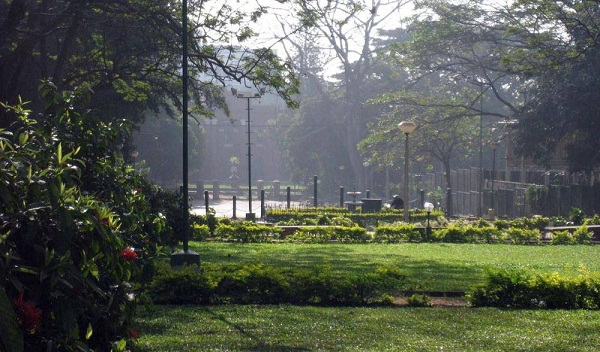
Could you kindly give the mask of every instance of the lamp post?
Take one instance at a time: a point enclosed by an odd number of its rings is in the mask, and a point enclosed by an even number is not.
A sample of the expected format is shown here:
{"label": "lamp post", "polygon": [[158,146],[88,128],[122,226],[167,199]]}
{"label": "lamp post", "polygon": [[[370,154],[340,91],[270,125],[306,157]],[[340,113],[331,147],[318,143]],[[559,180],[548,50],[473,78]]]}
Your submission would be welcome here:
{"label": "lamp post", "polygon": [[189,250],[188,242],[189,236],[189,219],[188,164],[188,80],[189,76],[188,67],[188,43],[187,39],[188,31],[188,22],[187,17],[188,11],[187,0],[182,0],[182,88],[183,92],[182,103],[182,125],[183,129],[182,144],[182,161],[183,165],[182,176],[182,202],[181,207],[182,215],[182,229],[183,251],[171,254],[171,266],[178,267],[188,264],[199,264],[199,254]]}
{"label": "lamp post", "polygon": [[424,202],[424,207],[427,213],[427,217],[426,236],[426,240],[429,241],[430,239],[431,233],[430,218],[430,214],[434,208],[434,206],[432,203],[428,202],[426,202],[425,204]]}
{"label": "lamp post", "polygon": [[495,218],[495,196],[494,194],[495,190],[494,185],[495,187],[495,179],[496,155],[496,151],[499,145],[499,142],[494,142],[490,145],[493,151],[493,163],[492,167],[491,184],[491,205],[489,215],[490,218]]}
{"label": "lamp post", "polygon": [[409,158],[409,134],[413,132],[416,128],[416,123],[409,121],[403,121],[398,124],[399,129],[405,134],[405,154],[404,177],[404,210],[404,218],[405,222],[409,223],[409,213],[408,209],[409,205],[409,180],[408,176]]}
{"label": "lamp post", "polygon": [[255,215],[252,211],[252,182],[251,178],[252,174],[251,165],[251,129],[250,122],[251,124],[250,115],[250,99],[260,98],[265,90],[261,89],[260,93],[240,92],[235,88],[231,88],[232,93],[236,98],[247,99],[247,142],[248,172],[248,212],[245,219],[253,221],[255,220]]}

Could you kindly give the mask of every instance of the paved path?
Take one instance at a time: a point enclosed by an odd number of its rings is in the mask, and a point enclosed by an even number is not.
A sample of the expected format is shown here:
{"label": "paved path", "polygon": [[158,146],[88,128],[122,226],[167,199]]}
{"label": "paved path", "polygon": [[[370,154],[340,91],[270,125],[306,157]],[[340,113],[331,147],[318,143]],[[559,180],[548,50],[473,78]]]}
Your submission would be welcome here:
{"label": "paved path", "polygon": [[[217,217],[225,217],[232,218],[234,214],[233,200],[227,199],[214,200],[210,199],[208,207],[214,209]],[[238,200],[236,202],[236,207],[235,212],[237,218],[245,218],[245,215],[248,211],[248,199]],[[192,213],[200,215],[204,215],[206,214],[204,201],[200,202],[194,202],[192,208]],[[287,201],[265,201],[265,207],[270,208],[287,208]],[[261,204],[260,200],[253,200],[252,205],[252,211],[256,214],[256,218],[260,218],[261,212]],[[296,207],[300,204],[297,202],[291,202],[291,207]]]}

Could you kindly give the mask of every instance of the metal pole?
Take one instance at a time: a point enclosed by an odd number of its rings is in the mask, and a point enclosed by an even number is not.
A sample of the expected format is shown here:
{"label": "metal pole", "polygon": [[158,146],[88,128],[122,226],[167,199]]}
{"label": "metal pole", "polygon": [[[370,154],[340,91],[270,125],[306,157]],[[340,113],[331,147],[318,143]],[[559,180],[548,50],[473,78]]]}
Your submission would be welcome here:
{"label": "metal pole", "polygon": [[493,150],[493,166],[492,171],[491,190],[491,209],[495,209],[494,187],[495,177],[496,156],[496,147],[494,147]]}
{"label": "metal pole", "polygon": [[182,123],[183,127],[182,146],[183,171],[182,200],[181,208],[182,214],[182,229],[183,251],[171,254],[171,267],[179,267],[188,264],[200,264],[199,254],[189,250],[189,200],[188,177],[188,40],[187,42],[188,22],[187,17],[188,11],[187,0],[183,0],[182,3],[182,85],[183,92],[182,101]]}
{"label": "metal pole", "polygon": [[248,160],[248,209],[249,217],[253,219],[252,212],[253,214],[252,207],[252,192],[251,169],[251,138],[250,115],[250,98],[247,98],[247,124],[248,146],[248,154],[247,152]]}
{"label": "metal pole", "polygon": [[404,189],[404,221],[408,223],[409,221],[409,209],[408,211],[409,205],[409,179],[408,175],[409,175],[408,169],[409,165],[409,133],[405,133],[405,154],[404,177],[404,182],[405,180]]}
{"label": "metal pole", "polygon": [[479,118],[480,116],[479,123],[479,175],[478,204],[478,217],[483,217],[483,183],[484,179],[483,170],[483,85],[480,85],[480,113]]}
{"label": "metal pole", "polygon": [[186,254],[189,248],[188,245],[189,222],[188,197],[188,88],[188,54],[187,31],[187,26],[188,22],[187,17],[187,0],[183,0],[182,7],[182,68],[183,72],[182,83],[183,92],[182,103],[182,114],[183,136],[182,140],[183,144],[182,156],[183,160],[183,193],[182,197],[183,231],[183,250]]}
{"label": "metal pole", "polygon": [[314,207],[317,207],[318,205],[318,191],[317,187],[318,181],[318,176],[316,175],[313,176],[314,192]]}
{"label": "metal pole", "polygon": [[237,196],[234,195],[232,199],[233,201],[233,214],[232,218],[235,219],[237,219],[236,209],[237,205]]}

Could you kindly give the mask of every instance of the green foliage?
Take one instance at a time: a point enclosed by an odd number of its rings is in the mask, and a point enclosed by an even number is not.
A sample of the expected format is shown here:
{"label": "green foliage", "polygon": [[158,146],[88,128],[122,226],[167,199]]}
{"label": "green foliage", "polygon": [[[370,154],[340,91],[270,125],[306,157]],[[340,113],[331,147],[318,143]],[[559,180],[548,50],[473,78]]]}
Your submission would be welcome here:
{"label": "green foliage", "polygon": [[333,241],[336,241],[340,243],[367,243],[372,239],[367,233],[366,229],[356,226],[351,227],[339,226],[307,226],[305,227],[301,227],[292,234],[285,238],[285,242],[306,243],[329,243]]}
{"label": "green foliage", "polygon": [[208,225],[204,225],[194,224],[192,233],[191,240],[196,241],[202,241],[206,239],[211,236],[209,227]]}
{"label": "green foliage", "polygon": [[443,229],[440,229],[434,232],[437,241],[449,243],[497,243],[501,238],[501,231],[491,226],[484,226],[488,224],[480,221],[475,226],[471,226],[461,223],[452,223]]}
{"label": "green foliage", "polygon": [[282,231],[282,230],[276,227],[267,225],[263,225],[248,221],[242,221],[238,222],[234,222],[230,224],[222,223],[218,223],[215,233],[215,238],[224,241],[248,243],[265,242],[269,242],[274,239],[278,239]]}
{"label": "green foliage", "polygon": [[541,242],[541,233],[538,229],[510,228],[505,232],[507,240],[514,244],[537,244]]}
{"label": "green foliage", "polygon": [[413,294],[407,298],[407,302],[409,306],[414,307],[430,307],[432,306],[431,299],[428,295],[424,294]]}
{"label": "green foliage", "polygon": [[580,244],[591,244],[591,241],[593,236],[593,232],[589,230],[587,226],[584,224],[580,226],[573,232],[573,238],[575,243]]}
{"label": "green foliage", "polygon": [[572,234],[567,230],[563,230],[565,231],[557,231],[553,232],[552,237],[551,244],[556,245],[568,245],[575,244],[575,241]]}
{"label": "green foliage", "polygon": [[600,282],[597,276],[593,276],[588,273],[584,273],[575,278],[564,277],[556,273],[532,275],[522,271],[514,270],[503,270],[489,273],[485,283],[474,288],[469,294],[469,299],[474,307],[488,306],[506,308],[578,309],[598,309],[600,305]]}
{"label": "green foliage", "polygon": [[569,213],[569,215],[570,219],[573,224],[574,225],[578,226],[582,225],[585,218],[585,213],[582,209],[576,208],[572,208]]}
{"label": "green foliage", "polygon": [[206,304],[212,301],[212,296],[217,284],[206,275],[202,275],[202,270],[195,266],[187,266],[176,269],[171,268],[167,263],[158,264],[156,272],[152,280],[145,289],[149,296],[153,299],[154,303],[161,304]]}
{"label": "green foliage", "polygon": [[[2,105],[20,118],[9,130],[0,130],[0,269],[1,287],[14,307],[25,306],[30,308],[16,311],[28,313],[28,317],[19,317],[24,349],[33,351],[50,349],[57,346],[65,350],[85,349],[108,350],[115,344],[126,345],[136,302],[130,281],[144,280],[169,233],[166,218],[154,209],[156,191],[115,153],[113,144],[126,129],[124,125],[103,122],[91,115],[86,115],[77,110],[77,101],[86,94],[79,92],[59,94],[52,84],[41,87],[42,95],[48,99],[47,113],[53,114],[39,123],[29,118],[29,112],[22,105],[14,107]],[[12,323],[5,323],[3,336],[17,336]],[[1,299],[2,308],[6,310],[6,299]]]}
{"label": "green foliage", "polygon": [[[404,216],[401,211],[394,209],[383,209],[377,213],[355,213],[349,212],[346,208],[334,207],[313,208],[291,209],[269,209],[264,220],[281,225],[335,225],[350,226],[350,224],[396,223],[404,220]],[[427,219],[427,213],[421,210],[416,210],[410,209],[410,223],[424,223]],[[433,211],[430,215],[431,220],[435,221],[445,215],[440,211]]]}
{"label": "green foliage", "polygon": [[155,303],[174,304],[278,304],[319,305],[367,305],[389,303],[389,296],[392,292],[405,288],[408,276],[395,267],[384,266],[376,268],[373,272],[336,275],[329,266],[318,266],[313,269],[286,269],[259,263],[242,265],[223,266],[206,264],[200,269],[193,267],[188,267],[181,270],[175,270],[166,265],[160,266],[157,274],[146,290]]}
{"label": "green foliage", "polygon": [[421,233],[413,227],[415,225],[407,224],[400,224],[396,225],[388,225],[378,226],[375,230],[373,241],[377,243],[391,243],[414,242],[419,242],[423,239]]}

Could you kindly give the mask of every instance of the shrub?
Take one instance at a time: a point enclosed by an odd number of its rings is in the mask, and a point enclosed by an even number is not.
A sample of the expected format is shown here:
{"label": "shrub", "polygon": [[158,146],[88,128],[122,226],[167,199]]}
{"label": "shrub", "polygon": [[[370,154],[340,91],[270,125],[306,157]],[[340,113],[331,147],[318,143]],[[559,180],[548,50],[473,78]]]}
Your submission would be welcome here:
{"label": "shrub", "polygon": [[386,225],[377,227],[374,234],[373,241],[379,243],[390,243],[413,242],[418,242],[422,240],[421,235],[419,231],[414,228],[414,225],[408,224],[399,224],[397,225]]}
{"label": "shrub", "polygon": [[177,269],[173,269],[167,264],[163,264],[158,267],[156,274],[146,290],[154,303],[161,304],[204,304],[211,303],[214,299],[214,291],[216,284],[204,271],[195,266],[186,266]]}
{"label": "shrub", "polygon": [[225,270],[223,276],[217,285],[215,292],[221,302],[225,303],[229,302],[247,304],[274,304],[287,301],[289,294],[289,284],[282,270],[261,264],[252,264]]}
{"label": "shrub", "polygon": [[248,243],[270,242],[275,239],[278,239],[282,231],[281,229],[267,225],[263,225],[248,221],[243,221],[239,222],[234,222],[229,225],[225,223],[219,223],[215,232],[215,237],[220,240],[225,241]]}
{"label": "shrub", "polygon": [[593,236],[593,232],[588,230],[588,226],[584,224],[580,226],[573,232],[573,239],[575,243],[580,244],[591,244],[591,241]]}
{"label": "shrub", "polygon": [[[34,121],[23,106],[11,107],[0,105],[18,116],[18,121],[7,130],[0,130],[0,281],[0,307],[2,314],[0,321],[0,345],[10,350],[45,351],[57,348],[63,350],[110,350],[114,345],[125,346],[129,338],[137,298],[132,291],[130,282],[151,271],[153,258],[169,233],[168,220],[157,211],[155,197],[160,192],[123,161],[115,146],[128,128],[120,122],[107,123],[92,115],[85,115],[76,106],[83,94],[79,92],[58,93],[52,84],[41,87],[42,95],[49,100],[45,110],[49,115],[39,114]],[[29,314],[20,324],[16,320],[18,314]]]}
{"label": "shrub", "polygon": [[515,244],[537,244],[541,242],[541,234],[539,230],[535,229],[509,228],[505,233],[506,237],[509,241]]}
{"label": "shrub", "polygon": [[370,273],[337,276],[328,265],[313,270],[301,269],[284,269],[256,263],[245,265],[230,266],[204,265],[201,270],[196,267],[187,267],[180,270],[173,270],[167,265],[160,265],[156,277],[145,290],[155,303],[164,304],[221,304],[225,303],[240,304],[286,304],[338,306],[378,305],[390,303],[390,293],[406,288],[407,275],[395,267],[381,267]]}
{"label": "shrub", "polygon": [[422,294],[413,294],[407,298],[407,302],[409,306],[414,307],[431,307],[432,305],[431,299],[428,295]]}
{"label": "shrub", "polygon": [[587,274],[582,274],[576,278],[562,277],[556,273],[532,275],[524,272],[515,270],[506,270],[488,273],[485,283],[474,288],[468,295],[471,304],[476,307],[486,306],[506,308],[570,309],[597,309],[600,305],[600,280]]}
{"label": "shrub", "polygon": [[304,227],[300,228],[292,234],[286,237],[285,240],[286,242],[307,243],[328,243],[332,241],[334,237],[334,233],[333,229],[329,227],[314,226],[312,227]]}
{"label": "shrub", "polygon": [[371,236],[367,233],[366,229],[357,226],[351,227],[345,227],[339,226],[337,227],[332,227],[333,233],[333,238],[341,243],[366,243],[371,240]]}
{"label": "shrub", "polygon": [[197,241],[203,241],[210,237],[210,230],[208,225],[204,225],[194,224],[193,227],[192,236],[192,240]]}
{"label": "shrub", "polygon": [[568,245],[575,244],[575,241],[572,234],[567,230],[563,231],[555,231],[552,235],[552,237],[551,244],[556,245]]}

